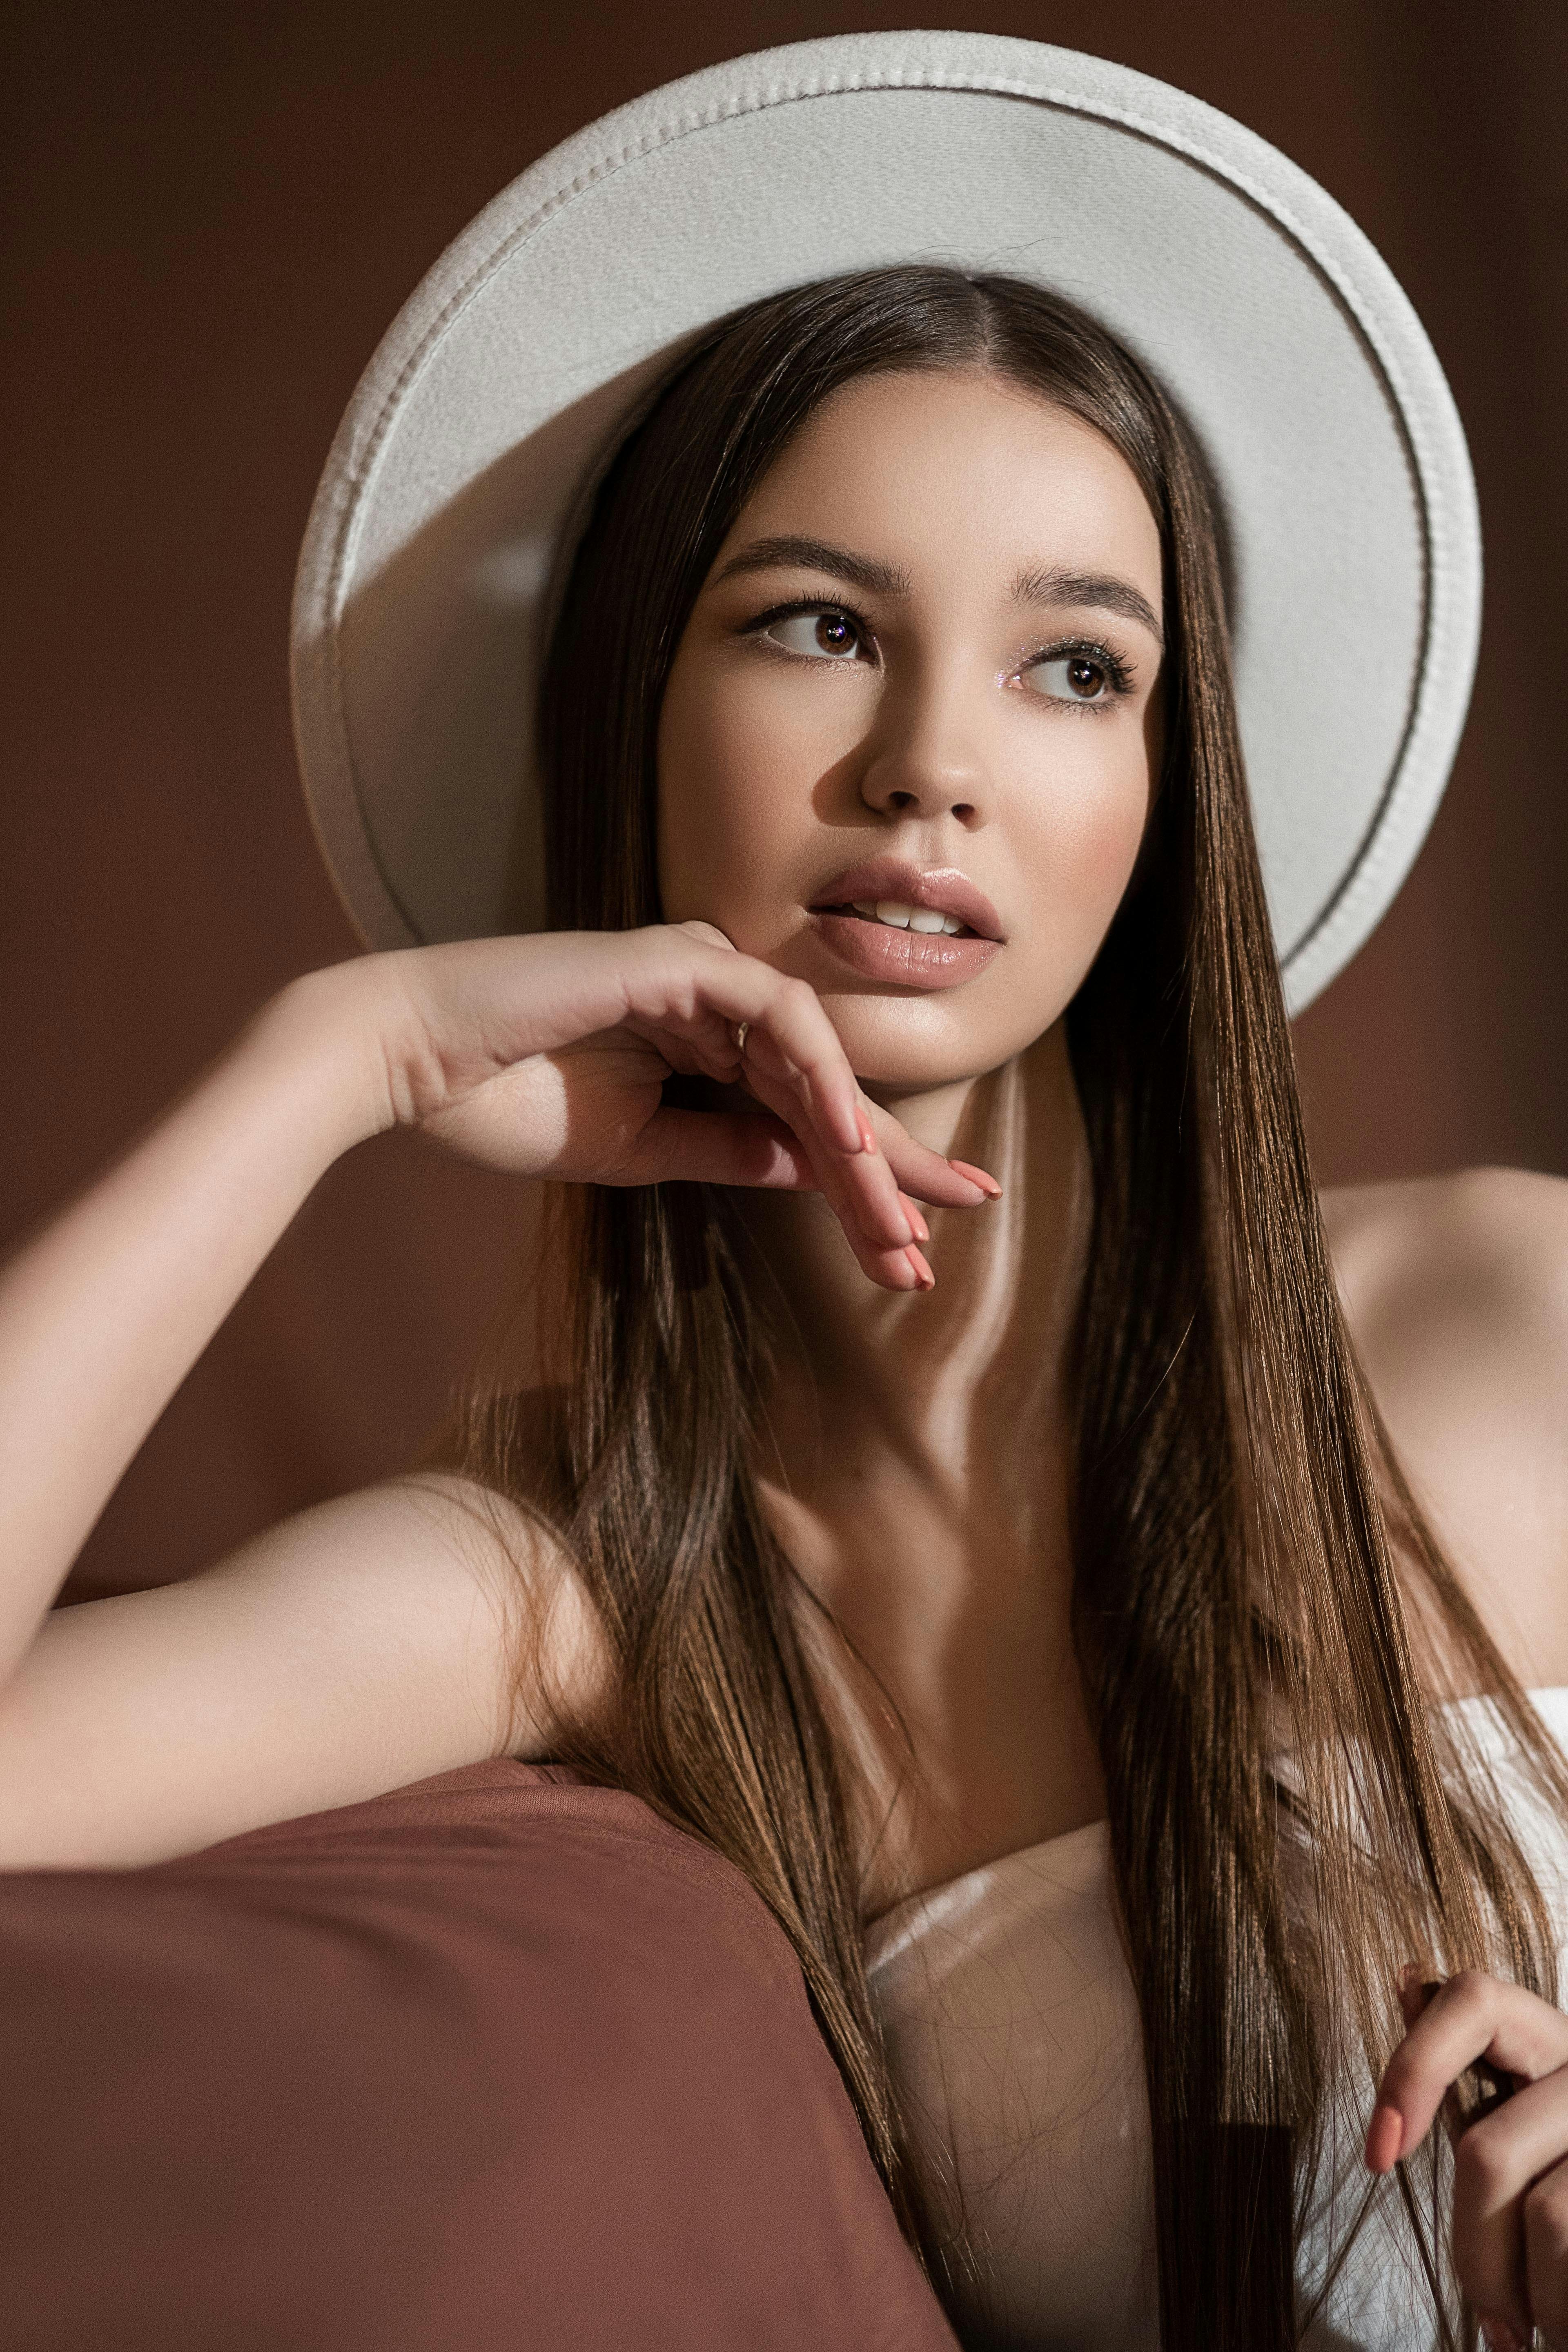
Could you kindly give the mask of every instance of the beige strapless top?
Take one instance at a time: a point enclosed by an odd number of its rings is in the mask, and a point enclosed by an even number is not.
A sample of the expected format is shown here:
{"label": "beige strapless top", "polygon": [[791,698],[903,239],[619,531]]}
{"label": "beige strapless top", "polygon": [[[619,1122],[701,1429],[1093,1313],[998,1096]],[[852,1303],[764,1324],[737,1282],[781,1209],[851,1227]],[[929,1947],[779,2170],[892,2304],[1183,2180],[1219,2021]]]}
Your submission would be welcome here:
{"label": "beige strapless top", "polygon": [[[968,2352],[1158,2352],[1149,2133],[1136,1999],[1113,1917],[1106,1824],[1100,1822],[1004,1858],[898,1906],[870,1927],[866,1947],[873,1997],[884,2025],[893,2069],[922,2153],[957,2189],[982,2275],[961,2291],[953,2316]],[[1318,2352],[1429,2352],[1436,2334],[1388,2199],[1378,2204],[1304,2343]],[[1494,1769],[1556,1924],[1560,1947],[1568,1947],[1568,1830],[1517,1776],[1484,1702],[1473,1702],[1474,1730]],[[1309,2299],[1366,2185],[1357,2146],[1344,2153],[1303,2236],[1299,2285]],[[1568,1687],[1531,1694],[1548,1728],[1568,1753]],[[1371,2115],[1371,2082],[1352,2106]]]}

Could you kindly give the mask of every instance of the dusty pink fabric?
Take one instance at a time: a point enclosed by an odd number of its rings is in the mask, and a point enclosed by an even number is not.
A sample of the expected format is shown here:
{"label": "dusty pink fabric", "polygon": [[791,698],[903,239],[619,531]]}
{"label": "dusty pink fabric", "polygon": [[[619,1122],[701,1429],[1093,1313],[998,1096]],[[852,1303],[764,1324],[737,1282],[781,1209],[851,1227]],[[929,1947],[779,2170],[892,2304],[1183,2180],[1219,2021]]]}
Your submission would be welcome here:
{"label": "dusty pink fabric", "polygon": [[899,2235],[782,1934],[737,1872],[626,1797],[500,1762],[237,1840],[197,1857],[138,1872],[0,1875],[0,2341],[12,2352],[555,2352],[799,2347],[816,2352],[952,2352],[954,2339]]}

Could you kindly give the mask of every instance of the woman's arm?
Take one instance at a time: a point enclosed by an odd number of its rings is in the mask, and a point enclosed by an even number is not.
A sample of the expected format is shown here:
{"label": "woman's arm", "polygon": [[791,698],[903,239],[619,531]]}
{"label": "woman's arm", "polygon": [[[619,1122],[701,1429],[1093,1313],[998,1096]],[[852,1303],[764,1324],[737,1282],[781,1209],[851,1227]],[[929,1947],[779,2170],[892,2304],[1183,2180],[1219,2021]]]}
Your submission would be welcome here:
{"label": "woman's arm", "polygon": [[[928,1284],[910,1195],[973,1205],[990,1190],[911,1141],[891,1118],[866,1103],[816,997],[697,924],[466,943],[361,960],[291,984],[146,1139],[22,1251],[0,1276],[0,1867],[131,1864],[188,1850],[279,1818],[370,1795],[451,1766],[538,1742],[542,1710],[511,1687],[510,1635],[518,1569],[560,1602],[546,1667],[572,1683],[589,1655],[568,1562],[524,1517],[452,1481],[403,1481],[305,1513],[187,1583],[47,1613],[86,1535],[155,1418],[314,1183],[340,1151],[399,1123],[517,1174],[620,1184],[679,1180],[820,1188],[868,1275],[892,1288]],[[747,1086],[756,1112],[667,1107],[661,1089],[673,1070]]]}
{"label": "woman's arm", "polygon": [[1350,1328],[1403,1466],[1434,1528],[1496,1642],[1528,1687],[1568,1684],[1568,1184],[1557,1177],[1491,1169],[1325,1194],[1324,1213]]}
{"label": "woman's arm", "polygon": [[[0,1697],[0,1869],[126,1867],[193,1852],[268,1823],[370,1798],[446,1770],[503,1754],[541,1755],[548,1743],[544,1719],[512,1694],[519,1570],[535,1591],[574,1592],[566,1560],[521,1514],[446,1476],[396,1481],[317,1506],[266,1531],[213,1567],[176,1585],[73,1605],[51,1614]],[[551,1665],[574,1706],[587,1695],[560,1636],[581,1622],[553,1619]]]}
{"label": "woman's arm", "polygon": [[91,1528],[153,1423],[322,1173],[348,1148],[393,1122],[384,1063],[376,1054],[374,1020],[356,1017],[354,967],[314,974],[284,989],[155,1128],[0,1270],[0,1692],[26,1654]]}
{"label": "woman's arm", "polygon": [[357,1798],[496,1752],[519,1738],[506,1706],[505,1614],[487,1569],[507,1563],[450,1481],[374,1490],[301,1514],[187,1583],[47,1614],[87,1534],[163,1406],[320,1177],[341,1152],[394,1121],[374,965],[314,974],[283,990],[163,1119],[0,1272],[0,1867],[122,1865],[163,1858],[277,1819]]}

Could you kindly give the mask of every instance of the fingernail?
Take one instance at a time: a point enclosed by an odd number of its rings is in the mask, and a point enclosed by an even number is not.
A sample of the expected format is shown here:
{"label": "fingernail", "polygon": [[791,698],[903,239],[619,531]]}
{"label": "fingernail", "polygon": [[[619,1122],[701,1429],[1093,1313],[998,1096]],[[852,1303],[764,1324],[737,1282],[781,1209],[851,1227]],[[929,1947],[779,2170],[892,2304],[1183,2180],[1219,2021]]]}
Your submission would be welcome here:
{"label": "fingernail", "polygon": [[864,1112],[858,1113],[861,1150],[868,1154],[875,1154],[877,1148],[875,1134]]}
{"label": "fingernail", "polygon": [[984,1170],[952,1158],[948,1163],[953,1171],[975,1185],[991,1200],[1002,1197],[1002,1186]]}
{"label": "fingernail", "polygon": [[905,1255],[915,1273],[921,1289],[928,1290],[935,1286],[935,1276],[920,1249],[911,1245],[905,1250]]}
{"label": "fingernail", "polygon": [[1507,2321],[1494,2315],[1477,2315],[1480,2332],[1490,2352],[1523,2352],[1522,2341]]}
{"label": "fingernail", "polygon": [[929,1225],[917,1207],[910,1203],[905,1203],[905,1213],[916,1242],[928,1243],[931,1237]]}
{"label": "fingernail", "polygon": [[1399,2157],[1404,2133],[1403,2118],[1398,2110],[1384,2103],[1379,2103],[1374,2108],[1367,2137],[1364,2159],[1368,2169],[1376,2175],[1390,2171]]}

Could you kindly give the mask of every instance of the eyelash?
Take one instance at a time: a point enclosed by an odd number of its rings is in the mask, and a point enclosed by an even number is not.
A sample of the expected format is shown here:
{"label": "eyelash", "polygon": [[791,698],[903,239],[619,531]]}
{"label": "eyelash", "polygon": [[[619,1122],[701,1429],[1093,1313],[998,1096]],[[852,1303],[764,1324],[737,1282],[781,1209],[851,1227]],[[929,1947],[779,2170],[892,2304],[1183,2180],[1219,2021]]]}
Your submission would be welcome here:
{"label": "eyelash", "polygon": [[[838,602],[807,599],[801,599],[782,604],[770,609],[745,625],[743,635],[761,637],[767,629],[782,620],[806,615],[833,616],[847,620],[858,633],[863,644],[872,643],[872,633],[864,617],[852,607]],[[789,654],[785,648],[779,647],[785,658],[799,659],[803,656]]]}
{"label": "eyelash", "polygon": [[[1061,708],[1090,712],[1106,709],[1113,698],[1123,698],[1131,692],[1135,678],[1131,666],[1110,647],[1100,641],[1072,636],[1041,647],[1020,665],[1019,675],[1047,661],[1082,656],[1100,663],[1105,670],[1109,691],[1103,698],[1093,702],[1048,698]],[[746,625],[742,634],[762,640],[767,629],[783,620],[804,615],[829,615],[846,620],[855,628],[864,646],[873,643],[872,632],[862,615],[846,603],[802,598],[782,604],[763,613]],[[806,658],[779,647],[773,648],[786,660]]]}
{"label": "eyelash", "polygon": [[1068,707],[1085,710],[1104,709],[1112,698],[1125,697],[1132,690],[1134,677],[1131,666],[1101,641],[1075,637],[1056,642],[1037,651],[1020,667],[1020,674],[1046,661],[1082,657],[1093,661],[1104,669],[1109,691],[1103,698],[1094,702],[1076,701]]}

